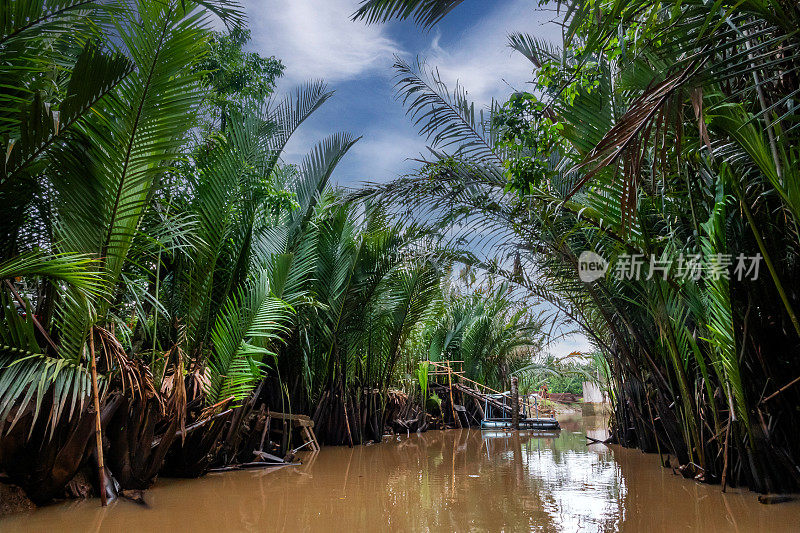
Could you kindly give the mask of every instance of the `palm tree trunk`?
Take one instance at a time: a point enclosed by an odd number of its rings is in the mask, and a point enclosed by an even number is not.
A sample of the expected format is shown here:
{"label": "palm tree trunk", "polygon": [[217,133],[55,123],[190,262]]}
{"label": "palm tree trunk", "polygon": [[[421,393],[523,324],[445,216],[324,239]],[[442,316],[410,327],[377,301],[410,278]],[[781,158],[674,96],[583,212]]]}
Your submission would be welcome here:
{"label": "palm tree trunk", "polygon": [[97,457],[99,485],[101,504],[103,507],[107,506],[106,485],[105,469],[104,465],[102,439],[101,419],[99,401],[99,394],[96,364],[96,356],[94,346],[94,327],[90,329],[89,341],[91,364],[92,392],[95,415],[96,456]]}

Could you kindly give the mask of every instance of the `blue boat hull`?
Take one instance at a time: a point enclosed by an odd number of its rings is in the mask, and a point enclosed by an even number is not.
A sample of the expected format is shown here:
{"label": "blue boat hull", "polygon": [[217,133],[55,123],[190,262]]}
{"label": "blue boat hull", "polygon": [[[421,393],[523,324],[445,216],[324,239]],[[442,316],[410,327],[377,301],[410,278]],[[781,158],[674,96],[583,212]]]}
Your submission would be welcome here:
{"label": "blue boat hull", "polygon": [[[561,429],[558,421],[554,418],[527,418],[519,420],[519,430],[552,430]],[[481,423],[481,429],[513,429],[511,419],[502,418],[504,419],[484,419]]]}

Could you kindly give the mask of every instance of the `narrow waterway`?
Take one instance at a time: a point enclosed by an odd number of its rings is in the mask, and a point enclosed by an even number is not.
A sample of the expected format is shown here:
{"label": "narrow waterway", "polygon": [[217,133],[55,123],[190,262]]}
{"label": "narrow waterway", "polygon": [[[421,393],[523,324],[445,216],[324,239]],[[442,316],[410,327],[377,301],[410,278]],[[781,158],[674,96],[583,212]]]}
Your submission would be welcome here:
{"label": "narrow waterway", "polygon": [[585,432],[600,438],[603,434],[599,417],[562,420],[562,432],[549,434],[489,432],[474,430],[431,431],[424,434],[396,437],[379,444],[352,448],[327,446],[315,456],[303,455],[304,465],[265,470],[211,474],[199,480],[162,479],[146,496],[150,508],[119,500],[102,510],[94,500],[58,504],[30,513],[0,519],[0,531],[337,531],[615,531],[797,531],[800,526],[800,503],[793,502],[770,506],[759,504],[754,493],[733,489],[722,495],[719,487],[696,484],[658,466],[658,457],[612,446],[586,445]]}

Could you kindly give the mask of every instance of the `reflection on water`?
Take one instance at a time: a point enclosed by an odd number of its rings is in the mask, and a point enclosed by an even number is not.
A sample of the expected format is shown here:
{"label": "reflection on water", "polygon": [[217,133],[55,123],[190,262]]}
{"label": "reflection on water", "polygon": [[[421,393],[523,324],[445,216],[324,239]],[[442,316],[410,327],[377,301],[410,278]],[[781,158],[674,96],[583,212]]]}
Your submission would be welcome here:
{"label": "reflection on water", "polygon": [[659,467],[657,456],[601,445],[586,445],[584,434],[603,439],[602,419],[580,418],[562,421],[561,433],[490,432],[475,430],[436,431],[390,439],[379,445],[344,448],[325,448],[314,456],[306,455],[304,465],[267,470],[213,474],[198,480],[162,480],[146,496],[151,508],[145,509],[127,501],[117,501],[102,510],[95,500],[55,505],[29,514],[0,520],[1,531],[149,531],[153,530],[234,531],[456,531],[664,531],[687,530],[716,531],[790,531],[800,526],[800,502],[770,506],[760,505],[752,493],[732,490],[723,495],[718,487],[695,484]]}

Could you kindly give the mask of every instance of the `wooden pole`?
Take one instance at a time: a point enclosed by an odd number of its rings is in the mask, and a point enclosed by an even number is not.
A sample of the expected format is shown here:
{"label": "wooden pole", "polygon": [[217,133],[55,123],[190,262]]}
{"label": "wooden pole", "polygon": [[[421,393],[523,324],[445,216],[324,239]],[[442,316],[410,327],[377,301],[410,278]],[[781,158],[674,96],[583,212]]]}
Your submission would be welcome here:
{"label": "wooden pole", "polygon": [[101,503],[103,507],[107,506],[106,485],[106,481],[104,465],[102,441],[101,418],[99,402],[99,392],[96,365],[96,359],[94,345],[94,333],[93,326],[90,330],[90,340],[89,344],[90,348],[92,386],[93,401],[95,413],[96,432],[96,452],[98,467],[99,484]]}
{"label": "wooden pole", "polygon": [[512,424],[514,429],[517,430],[519,429],[519,401],[518,378],[516,375],[511,378],[511,390]]}
{"label": "wooden pole", "polygon": [[342,396],[344,415],[345,423],[347,430],[348,439],[349,447],[352,448],[353,446],[353,442],[352,435],[349,423],[349,419],[348,414],[346,402],[346,397],[343,391],[343,396]]}
{"label": "wooden pole", "polygon": [[460,420],[456,412],[453,398],[452,385],[452,374],[451,370],[450,361],[448,361],[447,364],[449,393],[452,413],[455,423],[459,429],[462,427]]}
{"label": "wooden pole", "polygon": [[481,417],[481,420],[485,419],[486,417],[484,410],[480,403],[480,402],[477,397],[473,397],[473,399],[480,417]]}
{"label": "wooden pole", "polygon": [[722,492],[725,493],[727,484],[728,458],[728,448],[731,425],[731,419],[732,411],[729,411],[729,419],[727,424],[724,444],[724,448],[723,466],[721,483],[722,487]]}
{"label": "wooden pole", "polygon": [[265,425],[262,432],[259,448],[259,451],[263,451],[266,437],[269,435],[271,419],[269,412],[268,411],[265,420]]}
{"label": "wooden pole", "polygon": [[800,377],[798,377],[786,385],[782,387],[777,391],[769,396],[765,398],[760,402],[758,403],[764,403],[768,401],[777,396],[785,390],[797,383],[800,382]]}

